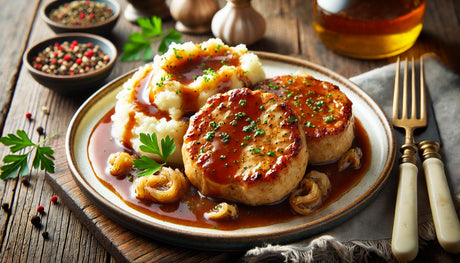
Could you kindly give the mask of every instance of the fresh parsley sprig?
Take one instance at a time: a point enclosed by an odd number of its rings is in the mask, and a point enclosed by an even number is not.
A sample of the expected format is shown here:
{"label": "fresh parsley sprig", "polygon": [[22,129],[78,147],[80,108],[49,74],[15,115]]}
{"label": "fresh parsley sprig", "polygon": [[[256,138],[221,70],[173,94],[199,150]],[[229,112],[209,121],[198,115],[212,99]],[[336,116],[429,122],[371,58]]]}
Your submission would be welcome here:
{"label": "fresh parsley sprig", "polygon": [[165,35],[162,29],[162,19],[154,15],[152,18],[139,18],[136,20],[141,28],[142,32],[136,32],[129,35],[128,37],[130,41],[123,46],[123,53],[121,57],[121,61],[124,62],[139,60],[142,54],[142,60],[147,61],[151,61],[154,56],[154,53],[151,44],[161,39],[161,41],[158,47],[158,52],[163,53],[167,51],[170,44],[174,42],[180,43],[182,35],[173,29],[170,29]]}
{"label": "fresh parsley sprig", "polygon": [[54,157],[54,152],[49,146],[41,146],[48,140],[56,135],[56,134],[45,139],[39,143],[33,143],[24,130],[17,130],[16,134],[9,134],[6,136],[0,138],[0,142],[6,146],[10,146],[10,153],[16,153],[31,146],[31,149],[23,154],[8,154],[3,159],[4,166],[3,164],[0,168],[0,179],[4,180],[9,179],[16,178],[18,174],[21,176],[27,176],[29,173],[28,158],[31,153],[34,152],[34,157],[31,165],[36,169],[41,168],[39,169],[53,174],[55,170]]}
{"label": "fresh parsley sprig", "polygon": [[134,168],[142,170],[138,175],[139,176],[151,175],[158,171],[162,166],[166,164],[167,158],[171,156],[175,150],[176,146],[173,139],[169,137],[169,135],[164,138],[162,138],[159,146],[156,133],[152,133],[151,135],[143,133],[140,133],[140,142],[143,144],[139,147],[141,151],[156,154],[163,160],[163,163],[158,163],[152,159],[145,155],[143,155],[138,159],[134,159]]}

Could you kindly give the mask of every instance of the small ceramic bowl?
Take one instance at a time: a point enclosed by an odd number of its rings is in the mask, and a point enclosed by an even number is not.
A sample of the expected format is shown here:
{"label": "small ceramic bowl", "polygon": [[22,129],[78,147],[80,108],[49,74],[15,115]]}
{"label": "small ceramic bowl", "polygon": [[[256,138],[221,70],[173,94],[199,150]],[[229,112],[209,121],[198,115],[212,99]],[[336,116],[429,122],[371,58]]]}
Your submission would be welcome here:
{"label": "small ceramic bowl", "polygon": [[111,32],[119,18],[121,10],[119,3],[115,0],[91,0],[89,1],[104,3],[107,7],[112,9],[113,13],[111,17],[105,21],[90,25],[86,26],[72,25],[66,25],[55,21],[50,18],[51,12],[56,9],[62,5],[75,1],[76,0],[56,0],[58,1],[53,1],[48,4],[42,9],[41,16],[42,18],[47,24],[55,33],[78,32],[90,33],[100,35],[107,35]]}
{"label": "small ceramic bowl", "polygon": [[[87,93],[102,85],[111,72],[117,57],[117,50],[113,43],[103,37],[91,34],[81,33],[69,33],[65,34],[60,34],[42,41],[32,46],[24,53],[23,62],[30,73],[35,80],[45,87],[53,90],[61,94],[68,95],[72,94]],[[86,73],[73,75],[58,75],[42,72],[41,70],[34,68],[33,61],[36,56],[47,47],[54,45],[57,43],[61,44],[65,41],[71,42],[75,40],[81,43],[91,43],[94,45],[99,45],[102,52],[110,58],[107,64],[103,67]]]}

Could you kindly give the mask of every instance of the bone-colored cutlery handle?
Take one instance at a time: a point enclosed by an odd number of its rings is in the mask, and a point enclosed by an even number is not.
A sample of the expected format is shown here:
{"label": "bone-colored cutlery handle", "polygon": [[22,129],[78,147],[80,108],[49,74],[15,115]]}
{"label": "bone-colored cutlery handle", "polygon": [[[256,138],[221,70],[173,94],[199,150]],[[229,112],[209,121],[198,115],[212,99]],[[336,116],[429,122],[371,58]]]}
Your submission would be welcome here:
{"label": "bone-colored cutlery handle", "polygon": [[460,253],[460,224],[458,216],[455,210],[445,174],[444,165],[437,152],[439,148],[439,144],[431,141],[426,141],[420,144],[421,152],[424,159],[423,166],[433,219],[438,240],[441,246],[447,251],[453,253]]}
{"label": "bone-colored cutlery handle", "polygon": [[410,261],[414,259],[418,252],[418,231],[417,208],[417,176],[418,170],[416,165],[411,163],[401,163],[399,167],[399,180],[395,212],[393,229],[391,247],[393,255],[400,261]]}

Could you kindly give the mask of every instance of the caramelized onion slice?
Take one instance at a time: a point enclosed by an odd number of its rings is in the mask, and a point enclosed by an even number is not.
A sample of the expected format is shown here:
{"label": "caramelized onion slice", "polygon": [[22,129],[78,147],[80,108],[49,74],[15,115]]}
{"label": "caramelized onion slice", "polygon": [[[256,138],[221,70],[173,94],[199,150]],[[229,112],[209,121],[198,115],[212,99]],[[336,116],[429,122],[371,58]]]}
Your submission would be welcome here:
{"label": "caramelized onion slice", "polygon": [[289,199],[291,207],[295,212],[303,215],[307,215],[312,213],[315,209],[321,205],[326,198],[331,186],[329,179],[326,174],[316,171],[311,171],[301,182],[298,189],[294,191],[291,195]]}
{"label": "caramelized onion slice", "polygon": [[154,202],[159,203],[168,203],[176,201],[187,191],[189,184],[186,178],[182,172],[178,169],[173,170],[172,168],[166,167],[162,167],[158,174],[151,175],[147,176],[139,177],[134,180],[134,187],[136,198],[140,199]]}
{"label": "caramelized onion slice", "polygon": [[110,167],[110,173],[114,176],[119,176],[126,175],[131,171],[134,164],[133,157],[129,154],[125,152],[115,152],[117,153],[113,153],[109,156],[108,160]]}
{"label": "caramelized onion slice", "polygon": [[362,151],[360,148],[356,147],[356,148],[349,149],[344,155],[342,155],[338,162],[338,168],[339,172],[343,171],[351,165],[354,169],[358,169],[360,167],[361,163],[361,159],[363,155]]}
{"label": "caramelized onion slice", "polygon": [[209,220],[234,220],[238,218],[238,210],[236,205],[232,205],[225,202],[221,202],[212,209],[211,211],[204,213],[204,217]]}

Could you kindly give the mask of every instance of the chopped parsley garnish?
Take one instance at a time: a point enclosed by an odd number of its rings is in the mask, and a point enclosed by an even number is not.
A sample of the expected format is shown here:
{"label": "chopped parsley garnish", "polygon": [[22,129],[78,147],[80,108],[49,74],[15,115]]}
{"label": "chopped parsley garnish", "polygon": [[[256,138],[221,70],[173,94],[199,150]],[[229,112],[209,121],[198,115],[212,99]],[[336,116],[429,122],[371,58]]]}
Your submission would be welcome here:
{"label": "chopped parsley garnish", "polygon": [[278,89],[279,87],[273,83],[270,82],[269,84],[268,82],[268,86],[272,89]]}
{"label": "chopped parsley garnish", "polygon": [[256,154],[260,154],[262,155],[264,154],[260,152],[262,151],[258,148],[250,148],[249,151]]}
{"label": "chopped parsley garnish", "polygon": [[294,117],[290,117],[289,119],[288,117],[288,122],[291,123],[299,122],[298,121],[298,119]]}
{"label": "chopped parsley garnish", "polygon": [[230,136],[230,135],[226,133],[223,133],[218,136],[221,138],[222,138],[222,142],[227,143],[229,142]]}
{"label": "chopped parsley garnish", "polygon": [[203,72],[205,74],[215,76],[217,75],[215,71],[211,69],[204,69]]}
{"label": "chopped parsley garnish", "polygon": [[318,106],[324,106],[325,105],[324,101],[316,101],[314,104]]}
{"label": "chopped parsley garnish", "polygon": [[208,141],[212,141],[215,136],[215,135],[214,131],[210,131],[206,134],[205,139]]}
{"label": "chopped parsley garnish", "polygon": [[209,124],[213,129],[215,131],[219,129],[220,127],[220,125],[213,121],[214,122],[212,122]]}
{"label": "chopped parsley garnish", "polygon": [[330,115],[325,118],[325,122],[327,122],[327,123],[335,121],[335,119],[333,115]]}
{"label": "chopped parsley garnish", "polygon": [[250,121],[252,122],[248,125],[246,126],[244,126],[242,130],[247,133],[253,132],[256,128],[256,123],[254,121]]}
{"label": "chopped parsley garnish", "polygon": [[235,114],[235,119],[239,120],[240,119],[244,118],[246,115],[246,113],[244,112],[239,112]]}
{"label": "chopped parsley garnish", "polygon": [[313,128],[316,126],[314,125],[309,121],[308,121],[304,124],[306,127]]}
{"label": "chopped parsley garnish", "polygon": [[258,128],[256,131],[255,136],[254,134],[255,138],[257,136],[261,136],[265,134],[265,131],[261,129]]}

